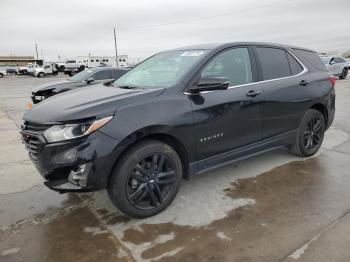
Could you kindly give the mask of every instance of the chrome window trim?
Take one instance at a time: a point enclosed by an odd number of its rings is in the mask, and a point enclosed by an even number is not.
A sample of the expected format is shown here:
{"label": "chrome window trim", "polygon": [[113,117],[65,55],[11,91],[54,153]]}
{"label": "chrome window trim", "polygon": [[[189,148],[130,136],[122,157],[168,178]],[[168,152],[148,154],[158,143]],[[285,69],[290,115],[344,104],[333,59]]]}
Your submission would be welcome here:
{"label": "chrome window trim", "polygon": [[[226,90],[235,88],[253,85],[262,83],[271,82],[279,80],[287,79],[297,77],[302,75],[308,72],[309,71],[305,65],[292,53],[288,50],[282,49],[287,52],[302,66],[303,70],[299,73],[295,75],[284,77],[277,78],[266,80],[265,80],[244,84],[232,86],[229,86]],[[195,94],[188,92],[183,92],[183,94],[188,95],[197,95],[198,93],[203,94],[215,92],[220,91],[225,91],[223,90],[214,90],[212,91],[207,91],[199,92]],[[272,46],[271,48],[273,48]]]}

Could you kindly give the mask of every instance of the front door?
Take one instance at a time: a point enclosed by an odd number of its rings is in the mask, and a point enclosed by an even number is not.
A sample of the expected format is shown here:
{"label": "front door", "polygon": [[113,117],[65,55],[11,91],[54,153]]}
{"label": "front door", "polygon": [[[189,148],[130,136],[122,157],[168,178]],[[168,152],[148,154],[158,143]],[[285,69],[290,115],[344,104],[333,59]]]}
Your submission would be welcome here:
{"label": "front door", "polygon": [[222,52],[215,56],[205,67],[200,73],[200,77],[224,77],[230,80],[230,87],[226,90],[203,92],[197,95],[191,95],[189,96],[192,103],[195,126],[195,130],[197,150],[197,159],[200,160],[241,147],[256,142],[261,138],[262,120],[262,112],[261,103],[263,100],[263,94],[259,84],[253,82],[252,64],[250,59],[251,55],[247,47],[237,47]]}

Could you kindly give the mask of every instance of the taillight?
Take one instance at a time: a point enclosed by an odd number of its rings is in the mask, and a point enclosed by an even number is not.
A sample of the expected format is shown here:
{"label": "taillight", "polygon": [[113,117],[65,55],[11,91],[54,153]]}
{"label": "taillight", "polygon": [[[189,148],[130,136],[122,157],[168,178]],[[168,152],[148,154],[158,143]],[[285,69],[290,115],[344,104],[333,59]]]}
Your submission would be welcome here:
{"label": "taillight", "polygon": [[335,87],[336,81],[336,77],[332,76],[331,76],[328,78],[331,83],[333,88]]}

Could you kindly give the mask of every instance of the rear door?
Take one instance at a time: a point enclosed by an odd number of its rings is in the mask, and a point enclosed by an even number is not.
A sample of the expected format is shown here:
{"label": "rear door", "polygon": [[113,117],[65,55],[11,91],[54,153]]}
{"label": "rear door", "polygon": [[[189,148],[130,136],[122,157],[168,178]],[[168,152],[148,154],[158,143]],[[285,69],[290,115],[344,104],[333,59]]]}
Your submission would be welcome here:
{"label": "rear door", "polygon": [[336,58],[334,57],[333,56],[329,62],[328,67],[327,67],[329,72],[334,75],[340,74],[339,73],[339,64],[336,63]]}
{"label": "rear door", "polygon": [[305,110],[305,105],[308,101],[305,97],[310,80],[307,74],[305,74],[306,70],[296,58],[296,57],[286,50],[277,47],[259,46],[255,49],[259,63],[260,73],[262,82],[261,83],[264,93],[266,101],[263,106],[263,114],[264,120],[263,125],[262,138],[268,138],[285,133],[297,129],[301,118]]}
{"label": "rear door", "polygon": [[334,61],[335,59],[336,73],[334,73],[338,75],[342,74],[343,69],[345,66],[345,62],[346,62],[343,58],[339,57],[335,57]]}

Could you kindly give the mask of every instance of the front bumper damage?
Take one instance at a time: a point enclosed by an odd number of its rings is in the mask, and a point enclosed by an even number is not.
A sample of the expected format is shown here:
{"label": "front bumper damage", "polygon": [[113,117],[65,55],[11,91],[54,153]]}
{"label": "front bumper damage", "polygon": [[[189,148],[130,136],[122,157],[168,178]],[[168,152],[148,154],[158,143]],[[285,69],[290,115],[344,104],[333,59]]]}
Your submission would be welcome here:
{"label": "front bumper damage", "polygon": [[45,139],[40,132],[28,132],[22,129],[21,132],[24,143],[29,151],[29,156],[36,168],[45,180],[44,184],[51,189],[60,193],[73,192],[85,192],[94,191],[106,188],[109,175],[117,158],[117,154],[113,153],[119,142],[115,139],[99,131],[83,138],[49,144],[45,142]]}

